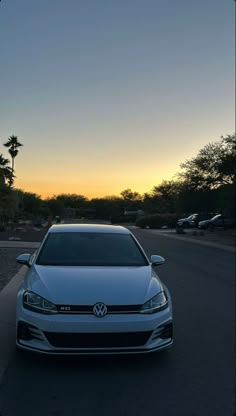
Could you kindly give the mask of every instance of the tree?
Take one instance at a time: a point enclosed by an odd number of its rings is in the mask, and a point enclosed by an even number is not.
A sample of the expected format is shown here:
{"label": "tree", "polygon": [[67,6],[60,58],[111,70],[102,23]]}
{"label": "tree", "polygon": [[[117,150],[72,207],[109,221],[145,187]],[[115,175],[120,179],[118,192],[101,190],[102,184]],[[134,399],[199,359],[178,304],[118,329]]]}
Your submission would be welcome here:
{"label": "tree", "polygon": [[14,220],[15,215],[17,211],[18,201],[17,195],[16,194],[10,187],[5,184],[1,184],[1,181],[0,184],[0,229],[4,230],[6,222]]}
{"label": "tree", "polygon": [[164,213],[164,212],[171,213],[176,212],[178,199],[180,190],[181,190],[182,184],[181,182],[177,181],[169,180],[171,181],[163,180],[161,184],[157,186],[154,187],[152,191],[152,198],[157,212]]}
{"label": "tree", "polygon": [[186,161],[179,166],[184,170],[179,176],[184,182],[193,188],[206,190],[215,189],[223,185],[229,185],[235,183],[236,163],[236,143],[235,134],[224,137],[222,136],[220,141],[209,143],[200,150],[196,157]]}
{"label": "tree", "polygon": [[9,183],[10,186],[12,186],[14,181],[14,162],[17,155],[19,151],[18,148],[23,146],[24,145],[20,143],[17,136],[13,135],[9,137],[6,143],[4,143],[4,146],[8,148],[8,152],[10,153],[12,160],[12,164],[11,175]]}
{"label": "tree", "polygon": [[9,166],[9,160],[5,158],[4,158],[2,154],[0,154],[0,182],[5,184],[10,182],[12,175],[12,170]]}
{"label": "tree", "polygon": [[47,208],[50,214],[50,215],[54,216],[58,215],[62,215],[64,210],[64,205],[62,201],[55,196],[54,197],[46,199],[45,202]]}
{"label": "tree", "polygon": [[93,209],[95,210],[95,214],[97,219],[102,219],[109,220],[109,218],[113,215],[119,215],[122,211],[123,213],[123,202],[124,202],[120,197],[114,196],[105,196],[107,197],[99,198],[94,198],[89,202],[89,206]]}
{"label": "tree", "polygon": [[56,196],[56,198],[57,200],[62,202],[65,208],[69,208],[78,209],[86,207],[87,199],[85,196],[77,194],[60,194]]}
{"label": "tree", "polygon": [[219,161],[218,170],[224,178],[225,179],[225,183],[226,185],[231,184],[235,184],[236,180],[236,139],[235,134],[231,135],[227,135],[226,137],[222,137],[221,139],[222,145],[222,153],[221,158]]}
{"label": "tree", "polygon": [[130,188],[126,188],[128,189],[123,190],[120,194],[125,201],[141,201],[142,199],[141,195],[137,192],[135,191],[133,192]]}
{"label": "tree", "polygon": [[43,208],[45,204],[44,202],[39,195],[30,192],[26,192],[19,189],[14,189],[14,192],[17,194],[19,203],[18,206],[18,216],[29,219],[34,219],[38,217],[43,216],[43,214],[42,214],[44,210]]}

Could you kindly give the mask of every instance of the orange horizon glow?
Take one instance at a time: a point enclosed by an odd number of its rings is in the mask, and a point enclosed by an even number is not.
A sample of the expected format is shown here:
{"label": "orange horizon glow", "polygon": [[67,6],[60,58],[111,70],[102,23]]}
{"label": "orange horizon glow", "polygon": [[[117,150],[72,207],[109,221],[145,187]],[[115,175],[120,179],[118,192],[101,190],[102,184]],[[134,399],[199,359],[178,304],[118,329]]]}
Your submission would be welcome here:
{"label": "orange horizon glow", "polygon": [[[141,195],[152,192],[153,188],[164,181],[177,180],[177,175],[181,170],[181,163],[197,155],[200,149],[208,143],[210,134],[206,134],[198,142],[194,140],[196,136],[192,135],[193,141],[178,144],[178,153],[171,142],[170,138],[166,137],[164,144],[158,143],[152,152],[150,148],[144,152],[142,147],[132,148],[131,144],[126,144],[126,152],[120,150],[114,153],[112,148],[107,151],[95,152],[84,151],[82,157],[76,152],[72,152],[66,147],[55,155],[50,147],[46,153],[44,147],[39,148],[35,157],[33,148],[26,143],[17,156],[15,163],[16,175],[14,187],[24,191],[34,193],[45,199],[62,194],[72,194],[81,195],[90,200],[94,198],[103,198],[111,196],[119,197],[123,190],[129,189]],[[215,141],[220,138],[216,136]]]}
{"label": "orange horizon glow", "polygon": [[134,192],[138,192],[141,195],[151,192],[153,188],[159,184],[164,180],[172,180],[177,171],[179,161],[175,161],[170,156],[167,162],[164,158],[157,166],[156,157],[148,156],[146,161],[136,152],[135,158],[131,159],[130,154],[124,155],[122,162],[118,159],[113,161],[112,158],[104,158],[102,162],[94,157],[90,156],[91,162],[73,163],[74,154],[70,156],[71,161],[70,165],[66,165],[65,173],[61,168],[60,161],[51,159],[51,163],[47,159],[49,155],[42,155],[42,159],[46,162],[42,170],[34,161],[34,157],[26,155],[29,150],[25,147],[19,156],[16,161],[16,177],[14,187],[27,192],[35,193],[45,199],[61,194],[74,194],[81,195],[89,199],[113,196],[119,197],[121,192],[126,189],[130,189]]}
{"label": "orange horizon glow", "polygon": [[126,189],[130,189],[134,192],[138,192],[141,196],[145,193],[150,193],[153,188],[162,182],[162,180],[157,183],[157,181],[153,186],[151,185],[144,188],[140,188],[129,186],[129,183],[126,187],[125,185],[117,188],[98,191],[95,190],[90,192],[66,187],[62,187],[61,188],[59,184],[58,187],[54,187],[54,190],[49,190],[43,189],[39,186],[34,186],[26,185],[24,180],[22,183],[21,181],[16,181],[14,187],[21,190],[25,192],[33,193],[39,196],[45,200],[63,194],[70,194],[81,195],[90,200],[96,198],[119,197],[122,191]]}
{"label": "orange horizon glow", "polygon": [[130,180],[127,175],[127,181],[122,180],[118,181],[112,186],[109,180],[102,184],[101,182],[97,184],[93,182],[89,181],[82,183],[78,186],[73,183],[63,183],[59,181],[50,182],[40,181],[40,179],[32,178],[28,180],[25,178],[16,178],[14,185],[14,187],[23,191],[37,194],[43,199],[47,199],[62,194],[72,194],[81,195],[85,197],[89,200],[96,198],[115,197],[119,197],[122,191],[126,189],[130,189],[134,192],[138,192],[141,196],[145,193],[150,193],[154,187],[160,184],[164,180],[174,180],[174,176],[176,172],[169,172],[165,175],[164,175],[158,179],[151,175],[143,178],[138,178],[138,180]]}

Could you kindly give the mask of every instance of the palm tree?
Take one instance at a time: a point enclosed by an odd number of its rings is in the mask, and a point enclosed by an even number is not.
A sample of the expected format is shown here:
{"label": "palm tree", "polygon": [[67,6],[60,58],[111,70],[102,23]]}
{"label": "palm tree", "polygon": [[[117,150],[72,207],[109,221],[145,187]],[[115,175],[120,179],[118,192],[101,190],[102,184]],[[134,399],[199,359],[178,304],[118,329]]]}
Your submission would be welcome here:
{"label": "palm tree", "polygon": [[12,186],[14,181],[14,161],[16,156],[17,156],[19,147],[23,146],[24,145],[20,143],[17,136],[13,135],[9,137],[6,143],[4,143],[4,146],[7,147],[12,159],[11,177],[10,180],[9,185]]}
{"label": "palm tree", "polygon": [[7,181],[10,185],[11,178],[15,176],[14,175],[12,172],[12,171],[11,167],[8,166],[10,162],[9,159],[4,158],[2,154],[0,154],[0,183],[4,183],[4,185]]}

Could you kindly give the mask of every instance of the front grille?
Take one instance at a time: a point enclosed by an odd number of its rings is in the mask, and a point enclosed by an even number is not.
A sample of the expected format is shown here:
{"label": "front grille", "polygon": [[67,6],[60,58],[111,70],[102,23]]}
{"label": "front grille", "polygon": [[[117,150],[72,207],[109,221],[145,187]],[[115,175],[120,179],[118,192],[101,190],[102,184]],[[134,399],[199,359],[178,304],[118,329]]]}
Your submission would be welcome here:
{"label": "front grille", "polygon": [[149,332],[142,332],[120,333],[66,333],[44,332],[45,335],[52,346],[62,348],[110,348],[131,347],[142,346],[146,343],[150,336],[152,332],[148,331]]}
{"label": "front grille", "polygon": [[[94,305],[57,305],[57,309],[59,313],[66,314],[93,314],[93,309]],[[122,314],[122,313],[126,314],[139,313],[142,305],[106,305],[107,307],[107,313],[110,314]]]}

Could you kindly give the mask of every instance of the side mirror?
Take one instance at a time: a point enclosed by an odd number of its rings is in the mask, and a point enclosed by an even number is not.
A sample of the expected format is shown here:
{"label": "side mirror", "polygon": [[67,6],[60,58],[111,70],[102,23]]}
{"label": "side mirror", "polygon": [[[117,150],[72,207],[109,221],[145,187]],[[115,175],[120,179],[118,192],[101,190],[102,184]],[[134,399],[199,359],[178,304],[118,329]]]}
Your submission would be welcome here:
{"label": "side mirror", "polygon": [[162,256],[158,255],[152,255],[151,258],[151,262],[153,266],[156,266],[164,264],[165,260]]}
{"label": "side mirror", "polygon": [[19,264],[26,265],[29,267],[30,267],[30,263],[29,263],[31,256],[31,254],[23,254],[19,255],[16,259],[16,260]]}

